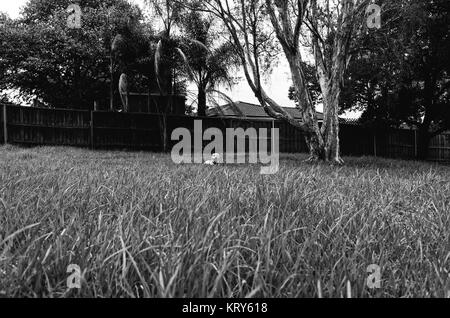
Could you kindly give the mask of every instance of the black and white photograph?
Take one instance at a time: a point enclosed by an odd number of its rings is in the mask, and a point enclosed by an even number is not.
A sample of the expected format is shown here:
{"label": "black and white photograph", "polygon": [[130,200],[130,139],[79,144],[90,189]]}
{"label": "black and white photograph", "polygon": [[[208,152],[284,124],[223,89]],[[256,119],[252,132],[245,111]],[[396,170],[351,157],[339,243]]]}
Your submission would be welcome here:
{"label": "black and white photograph", "polygon": [[267,315],[306,299],[450,299],[450,0],[0,0],[0,299],[154,299],[150,308],[175,315],[192,314],[207,316],[246,314]]}

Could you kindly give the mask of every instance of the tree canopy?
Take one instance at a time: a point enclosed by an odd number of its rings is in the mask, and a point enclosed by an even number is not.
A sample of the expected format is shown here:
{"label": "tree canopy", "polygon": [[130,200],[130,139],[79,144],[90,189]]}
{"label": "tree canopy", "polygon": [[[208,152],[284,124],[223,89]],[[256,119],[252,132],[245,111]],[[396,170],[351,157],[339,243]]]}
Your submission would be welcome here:
{"label": "tree canopy", "polygon": [[[126,0],[111,0],[103,2],[85,0],[80,2],[83,9],[82,21],[83,27],[79,29],[67,29],[67,14],[66,9],[70,1],[66,0],[53,1],[47,0],[30,0],[24,9],[22,18],[18,20],[9,20],[0,31],[0,40],[3,44],[0,49],[0,67],[4,75],[0,80],[0,89],[16,89],[28,96],[35,96],[52,107],[75,108],[82,108],[91,107],[94,100],[103,101],[107,99],[110,74],[109,61],[111,41],[117,33],[122,33],[134,38],[145,39],[145,33],[150,31],[142,23],[142,15],[138,7],[131,5]],[[136,46],[143,41],[132,40],[128,42]],[[138,47],[132,47],[129,52],[138,52]],[[130,56],[128,60],[135,60],[137,56]]]}
{"label": "tree canopy", "polygon": [[344,92],[342,102],[342,108],[354,108],[363,111],[361,122],[373,126],[392,126],[397,127],[406,125],[413,128],[419,128],[420,133],[419,154],[425,158],[430,138],[450,128],[450,107],[449,103],[450,79],[448,56],[450,48],[450,2],[443,0],[426,1],[414,0],[399,0],[392,4],[388,1],[381,1],[390,4],[390,10],[385,10],[383,17],[384,22],[379,30],[364,34],[359,41],[359,48],[345,76]]}

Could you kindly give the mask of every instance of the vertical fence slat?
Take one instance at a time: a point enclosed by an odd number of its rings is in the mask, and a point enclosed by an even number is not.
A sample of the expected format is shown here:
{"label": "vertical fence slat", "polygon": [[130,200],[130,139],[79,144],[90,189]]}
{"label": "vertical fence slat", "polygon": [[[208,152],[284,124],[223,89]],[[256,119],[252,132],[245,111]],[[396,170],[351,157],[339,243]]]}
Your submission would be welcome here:
{"label": "vertical fence slat", "polygon": [[90,147],[92,150],[95,149],[94,138],[94,111],[91,111],[90,114]]}
{"label": "vertical fence slat", "polygon": [[3,105],[3,130],[4,140],[4,144],[7,144],[8,142],[8,131],[7,126],[8,122],[7,111],[7,105]]}
{"label": "vertical fence slat", "polygon": [[377,157],[377,143],[376,136],[376,132],[374,132],[373,137],[373,142],[374,146],[373,148],[374,152],[374,156]]}

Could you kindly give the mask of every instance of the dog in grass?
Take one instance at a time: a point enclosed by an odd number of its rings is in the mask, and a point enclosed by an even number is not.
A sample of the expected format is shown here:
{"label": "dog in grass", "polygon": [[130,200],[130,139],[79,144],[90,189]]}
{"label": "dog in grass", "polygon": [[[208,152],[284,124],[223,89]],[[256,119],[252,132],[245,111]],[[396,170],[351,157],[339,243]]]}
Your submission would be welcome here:
{"label": "dog in grass", "polygon": [[220,155],[216,153],[214,153],[213,155],[212,153],[211,159],[206,161],[205,164],[206,165],[218,165],[220,160]]}

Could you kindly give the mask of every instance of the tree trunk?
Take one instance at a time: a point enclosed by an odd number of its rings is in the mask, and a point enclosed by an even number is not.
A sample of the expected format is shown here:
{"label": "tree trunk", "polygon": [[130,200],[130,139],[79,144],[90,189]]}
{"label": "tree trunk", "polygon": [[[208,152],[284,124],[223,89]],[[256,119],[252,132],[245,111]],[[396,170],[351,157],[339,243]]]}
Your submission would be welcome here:
{"label": "tree trunk", "polygon": [[205,117],[206,115],[206,93],[204,89],[203,88],[199,88],[198,95],[198,116],[201,117]]}
{"label": "tree trunk", "polygon": [[310,151],[310,160],[325,160],[324,145],[324,141],[318,124],[316,111],[307,87],[305,77],[302,70],[301,59],[300,54],[290,54],[285,51],[290,67],[293,83],[296,90],[297,99],[299,103],[299,107],[298,108],[302,115],[303,123],[310,129],[310,133],[305,139]]}
{"label": "tree trunk", "polygon": [[334,85],[328,91],[330,93],[326,95],[324,99],[324,122],[322,128],[322,133],[324,140],[324,160],[337,163],[342,165],[343,162],[340,156],[339,124],[339,116],[338,118],[339,107],[340,89],[339,85]]}

